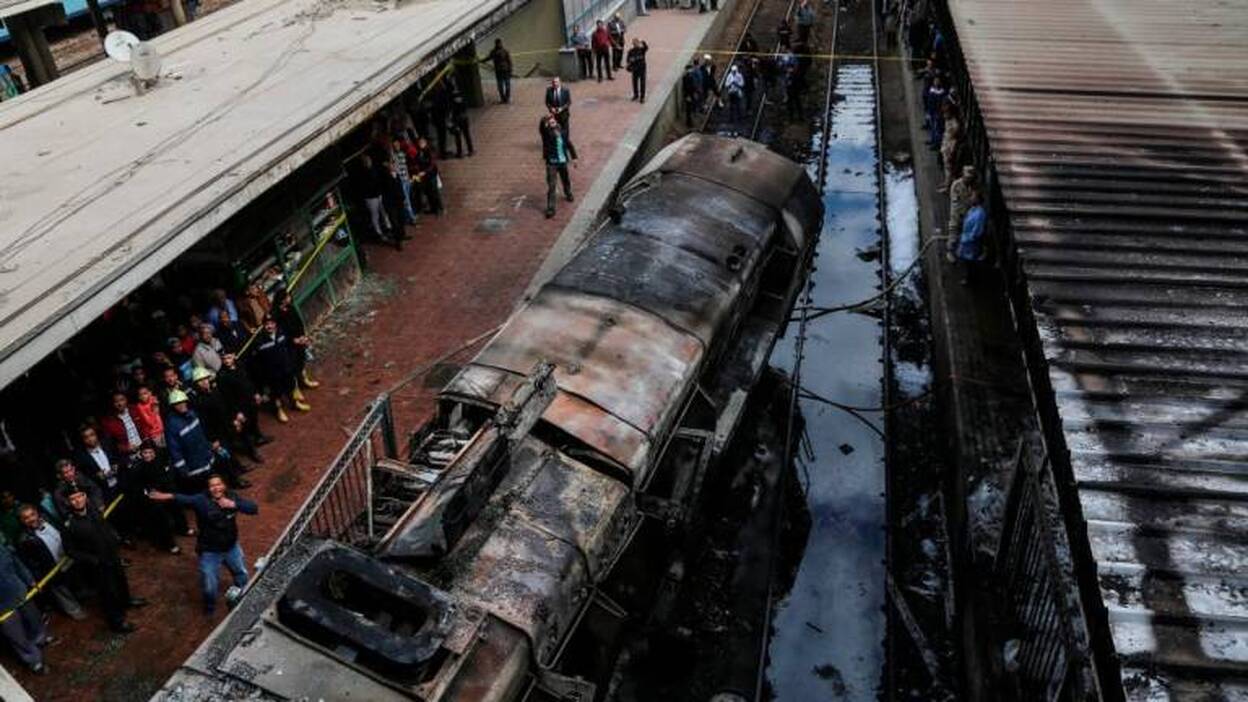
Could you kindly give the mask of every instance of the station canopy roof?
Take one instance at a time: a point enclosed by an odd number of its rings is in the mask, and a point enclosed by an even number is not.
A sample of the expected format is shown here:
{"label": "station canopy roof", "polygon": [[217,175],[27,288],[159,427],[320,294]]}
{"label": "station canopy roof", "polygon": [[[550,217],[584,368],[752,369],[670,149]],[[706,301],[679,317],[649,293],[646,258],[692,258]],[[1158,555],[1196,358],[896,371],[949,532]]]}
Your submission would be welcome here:
{"label": "station canopy roof", "polygon": [[528,0],[408,0],[397,5],[358,0],[244,0],[153,40],[163,59],[162,80],[146,94],[137,95],[129,83],[129,65],[105,60],[0,105],[0,388],[12,381],[256,197],[397,96],[424,73],[525,4]]}
{"label": "station canopy roof", "polygon": [[0,21],[8,17],[12,17],[36,9],[49,5],[61,4],[56,0],[0,0]]}

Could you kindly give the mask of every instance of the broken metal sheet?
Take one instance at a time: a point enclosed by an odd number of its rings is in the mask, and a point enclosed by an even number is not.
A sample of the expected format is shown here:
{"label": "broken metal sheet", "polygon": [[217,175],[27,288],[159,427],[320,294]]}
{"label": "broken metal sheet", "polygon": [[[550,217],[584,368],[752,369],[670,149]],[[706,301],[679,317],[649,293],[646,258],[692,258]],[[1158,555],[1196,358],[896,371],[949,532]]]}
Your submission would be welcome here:
{"label": "broken metal sheet", "polygon": [[698,372],[703,350],[697,338],[673,328],[661,319],[620,302],[547,287],[515,314],[482,352],[473,360],[474,364],[491,366],[524,375],[538,360],[556,363],[555,375],[560,389],[590,401],[647,435],[654,436],[669,424],[682,405],[680,394],[692,384]]}
{"label": "broken metal sheet", "polygon": [[[650,440],[643,432],[592,403],[566,392],[559,392],[543,415],[545,421],[567,433],[635,475],[642,473],[649,456]],[[470,363],[464,367],[439,396],[448,399],[472,402],[497,408],[521,381],[521,376],[506,370]]]}
{"label": "broken metal sheet", "polygon": [[552,424],[625,467],[633,475],[633,484],[640,484],[651,467],[654,445],[650,437],[633,426],[581,397],[566,393],[559,393],[548,409],[545,418]]}
{"label": "broken metal sheet", "polygon": [[[542,660],[554,651],[573,621],[588,589],[604,572],[635,516],[627,503],[631,498],[629,487],[576,461],[553,454],[543,457],[540,469],[513,493],[499,496],[495,502],[506,510],[480,546],[475,548],[466,572],[456,582],[454,593],[461,602],[469,602],[527,633]],[[469,554],[452,554],[461,559]]]}
{"label": "broken metal sheet", "polygon": [[526,633],[543,659],[554,652],[567,628],[571,626],[583,598],[583,588],[590,583],[585,563],[576,546],[544,531],[533,527],[514,515],[507,515],[499,522],[487,541],[475,555],[470,572],[456,582],[453,592],[457,600],[477,605]]}
{"label": "broken metal sheet", "polygon": [[[628,530],[632,522],[633,510],[621,507],[617,509],[612,506],[625,504],[629,497],[629,487],[616,480],[569,459],[552,456],[526,489],[522,496],[512,504],[513,513],[527,524],[569,543],[574,543],[582,553],[594,581],[602,577],[615,554],[611,550],[619,541],[617,536]],[[603,519],[604,515],[614,515],[614,519]]]}

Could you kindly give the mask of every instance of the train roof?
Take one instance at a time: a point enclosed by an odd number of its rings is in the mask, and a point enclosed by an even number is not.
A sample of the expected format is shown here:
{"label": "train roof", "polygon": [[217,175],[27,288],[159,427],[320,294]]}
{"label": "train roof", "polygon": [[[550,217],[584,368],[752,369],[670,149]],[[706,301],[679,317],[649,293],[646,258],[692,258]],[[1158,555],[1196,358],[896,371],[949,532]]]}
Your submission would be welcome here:
{"label": "train roof", "polygon": [[683,395],[694,385],[709,347],[730,317],[746,278],[755,273],[771,246],[798,251],[820,215],[817,195],[802,167],[750,141],[691,134],[666,148],[621,190],[619,216],[599,230],[560,272],[512,317],[492,341],[449,383],[442,396],[498,406],[539,360],[555,362],[559,393],[543,418],[642,479],[654,441],[676,417]]}
{"label": "train roof", "polygon": [[1248,252],[1248,0],[1054,0],[1004,3],[993,0],[954,0],[951,9],[990,143],[1021,262],[1078,495],[1123,682],[1131,699],[1248,698],[1248,421],[1244,415],[1248,393],[1248,269],[1242,259]]}

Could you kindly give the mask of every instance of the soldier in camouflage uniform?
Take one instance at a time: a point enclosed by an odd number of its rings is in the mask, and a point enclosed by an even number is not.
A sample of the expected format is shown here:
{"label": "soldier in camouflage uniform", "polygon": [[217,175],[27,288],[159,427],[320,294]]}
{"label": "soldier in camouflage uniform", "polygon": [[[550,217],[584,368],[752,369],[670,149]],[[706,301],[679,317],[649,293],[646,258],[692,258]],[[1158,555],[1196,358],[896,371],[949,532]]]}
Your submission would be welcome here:
{"label": "soldier in camouflage uniform", "polygon": [[949,218],[944,232],[947,238],[946,243],[946,258],[952,263],[955,259],[955,251],[958,245],[964,217],[970,206],[970,195],[978,186],[978,179],[974,166],[969,164],[963,167],[962,176],[953,182],[949,189]]}

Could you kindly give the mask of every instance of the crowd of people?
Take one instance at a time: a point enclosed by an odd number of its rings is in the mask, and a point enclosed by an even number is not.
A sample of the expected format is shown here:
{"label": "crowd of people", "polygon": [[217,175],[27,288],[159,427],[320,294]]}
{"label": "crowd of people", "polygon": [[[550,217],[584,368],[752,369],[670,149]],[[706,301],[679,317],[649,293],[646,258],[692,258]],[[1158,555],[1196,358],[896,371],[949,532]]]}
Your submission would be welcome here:
{"label": "crowd of people", "polygon": [[[51,643],[46,612],[54,608],[72,619],[84,619],[94,607],[111,630],[124,634],[134,630],[127,612],[147,603],[131,591],[125,552],[143,542],[174,557],[182,553],[181,539],[195,537],[203,612],[212,616],[220,598],[220,569],[230,570],[234,588],[245,587],[249,575],[238,537],[237,516],[257,514],[258,506],[237,492],[251,487],[246,474],[264,462],[259,448],[273,440],[262,431],[263,421],[290,422],[294,413],[311,411],[307,392],[319,385],[307,368],[312,342],[289,293],[280,286],[270,295],[256,283],[234,294],[220,288],[204,295],[201,302],[160,287],[128,297],[104,315],[105,336],[119,340],[120,360],[92,365],[110,369],[89,383],[92,390],[70,447],[52,446],[33,454],[49,456],[45,480],[0,488],[0,630],[24,663],[37,673],[48,672],[42,650]],[[348,175],[375,237],[397,244],[420,213],[442,213],[438,162],[451,157],[450,142],[454,138],[456,158],[474,156],[465,92],[444,72],[380,113],[366,129],[367,143]],[[576,165],[577,152],[571,138],[571,91],[555,77],[546,91],[539,135],[547,179],[547,217],[553,216],[559,186],[566,201],[574,200],[568,168]],[[603,80],[613,80],[613,71],[626,70],[632,75],[632,100],[646,102],[646,41],[632,37],[619,15],[597,24],[590,46]],[[493,65],[500,103],[511,103],[512,60],[500,39],[480,62]],[[0,445],[9,441],[0,420]]]}
{"label": "crowd of people", "polygon": [[775,50],[763,50],[752,33],[748,32],[743,37],[738,57],[729,64],[721,80],[712,56],[708,54],[694,58],[686,65],[681,82],[686,127],[693,128],[696,114],[707,112],[717,105],[728,108],[728,118],[732,124],[739,124],[758,101],[778,93],[786,107],[786,116],[793,121],[804,119],[803,99],[813,58],[810,48],[817,13],[809,0],[800,0],[794,11],[792,23],[787,16],[781,19],[775,30],[776,41]]}
{"label": "crowd of people", "polygon": [[[49,466],[48,481],[35,487],[4,486],[0,499],[0,630],[24,663],[37,673],[47,672],[42,649],[51,642],[42,610],[54,608],[75,619],[85,618],[84,596],[94,599],[110,629],[121,634],[135,630],[126,613],[146,601],[132,594],[121,550],[142,541],[175,556],[183,552],[176,539],[195,535],[204,612],[212,615],[218,598],[218,571],[225,564],[239,589],[247,582],[247,571],[237,537],[236,514],[256,514],[256,504],[234,493],[251,485],[243,475],[264,461],[257,448],[272,440],[261,431],[261,413],[266,409],[277,422],[290,422],[290,412],[312,410],[304,391],[318,386],[306,367],[311,341],[289,293],[279,288],[271,298],[255,284],[236,297],[219,288],[211,293],[208,305],[169,325],[169,310],[126,299],[106,315],[117,330],[136,324],[166,328],[165,341],[123,358],[103,384],[107,396],[78,430],[75,445]],[[195,527],[186,520],[186,507],[196,512]],[[146,338],[136,332],[129,341]]]}
{"label": "crowd of people", "polygon": [[[408,98],[383,111],[371,122],[368,143],[349,172],[351,185],[367,211],[369,234],[399,249],[409,237],[405,226],[415,224],[421,213],[439,217],[444,211],[439,161],[451,159],[450,144],[454,139],[455,158],[473,157],[475,153],[467,96],[453,76],[439,76],[426,86],[418,86]],[[493,62],[501,101],[510,103],[511,56],[498,40],[487,60]]]}
{"label": "crowd of people", "polygon": [[946,238],[945,256],[948,262],[960,268],[960,281],[964,286],[970,284],[981,263],[986,260],[985,233],[987,219],[980,179],[965,147],[963,109],[959,94],[952,84],[949,68],[949,58],[946,38],[938,25],[921,12],[909,16],[908,41],[912,59],[924,62],[923,68],[917,72],[916,79],[922,82],[921,92],[924,116],[923,127],[927,135],[926,147],[938,152],[945,179],[938,190],[949,195],[948,217],[943,234]]}

